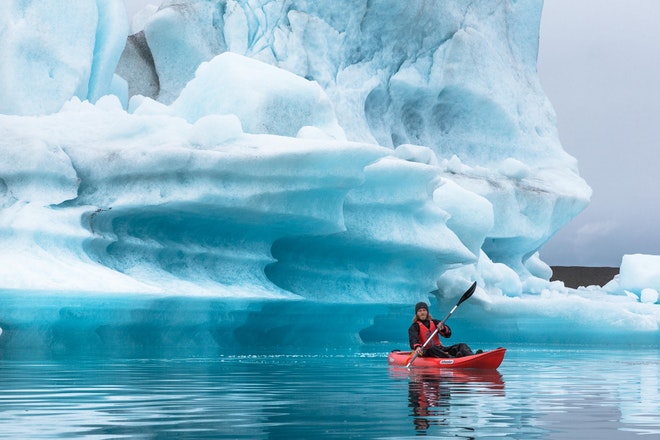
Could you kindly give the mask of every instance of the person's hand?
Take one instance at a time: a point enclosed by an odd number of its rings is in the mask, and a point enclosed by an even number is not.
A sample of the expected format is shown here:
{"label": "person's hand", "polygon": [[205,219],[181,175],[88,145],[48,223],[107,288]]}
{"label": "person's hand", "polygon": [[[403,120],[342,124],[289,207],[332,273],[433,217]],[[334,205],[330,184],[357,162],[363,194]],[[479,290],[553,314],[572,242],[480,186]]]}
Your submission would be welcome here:
{"label": "person's hand", "polygon": [[423,352],[423,351],[422,347],[418,347],[415,349],[415,353],[416,352],[418,356],[422,356]]}

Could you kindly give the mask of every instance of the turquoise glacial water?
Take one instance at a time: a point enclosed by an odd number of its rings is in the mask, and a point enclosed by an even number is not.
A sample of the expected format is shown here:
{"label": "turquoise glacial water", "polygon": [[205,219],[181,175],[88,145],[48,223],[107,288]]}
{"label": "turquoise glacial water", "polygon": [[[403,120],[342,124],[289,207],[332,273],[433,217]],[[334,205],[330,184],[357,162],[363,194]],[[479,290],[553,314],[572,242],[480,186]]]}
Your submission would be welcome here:
{"label": "turquoise glacial water", "polygon": [[503,363],[497,371],[466,370],[427,372],[387,366],[387,351],[380,347],[358,353],[321,353],[277,355],[241,355],[207,358],[145,359],[64,358],[60,359],[0,359],[0,438],[15,439],[309,439],[400,439],[413,437],[480,439],[641,439],[660,438],[660,351],[656,348],[615,349],[559,348],[540,349],[522,345],[509,347]]}

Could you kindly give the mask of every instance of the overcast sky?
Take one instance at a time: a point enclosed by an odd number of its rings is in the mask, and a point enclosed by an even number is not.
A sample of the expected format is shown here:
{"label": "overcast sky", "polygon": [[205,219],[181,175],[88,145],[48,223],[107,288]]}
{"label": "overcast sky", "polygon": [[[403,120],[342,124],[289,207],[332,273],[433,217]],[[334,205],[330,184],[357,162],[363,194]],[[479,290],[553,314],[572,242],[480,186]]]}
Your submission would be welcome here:
{"label": "overcast sky", "polygon": [[660,2],[647,0],[546,0],[542,18],[538,70],[545,91],[557,113],[559,133],[564,149],[578,159],[580,173],[594,190],[590,206],[552,239],[541,251],[542,259],[552,265],[620,266],[623,254],[641,253],[660,254]]}
{"label": "overcast sky", "polygon": [[[542,18],[538,70],[544,89],[556,111],[561,142],[566,151],[578,159],[580,173],[594,190],[590,206],[558,233],[541,251],[542,259],[552,265],[620,266],[622,255],[636,253],[660,254],[660,1],[646,0],[545,0]],[[125,0],[130,16],[148,3],[159,4],[160,0]]]}

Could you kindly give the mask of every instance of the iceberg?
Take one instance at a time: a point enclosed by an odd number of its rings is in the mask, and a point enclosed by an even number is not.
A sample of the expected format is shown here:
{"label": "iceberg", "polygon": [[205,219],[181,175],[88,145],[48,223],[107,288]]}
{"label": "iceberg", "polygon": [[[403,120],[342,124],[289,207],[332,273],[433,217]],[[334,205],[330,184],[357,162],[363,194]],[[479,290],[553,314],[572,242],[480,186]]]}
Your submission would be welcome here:
{"label": "iceberg", "polygon": [[348,346],[404,340],[411,304],[424,299],[443,311],[475,280],[480,288],[454,322],[460,334],[483,341],[609,342],[613,335],[633,335],[638,343],[657,343],[660,335],[656,277],[631,275],[653,256],[624,259],[621,276],[607,285],[572,289],[550,279],[553,271],[537,256],[540,248],[588,204],[592,191],[559,141],[554,112],[541,87],[535,68],[542,1],[468,4],[460,1],[403,3],[386,0],[372,2],[263,0],[167,1],[136,16],[131,36],[122,0],[85,0],[73,11],[51,0],[24,2],[10,0],[1,7],[0,69],[7,80],[0,86],[0,348],[5,354],[23,349],[46,353],[76,350],[133,353],[168,349],[199,352]]}

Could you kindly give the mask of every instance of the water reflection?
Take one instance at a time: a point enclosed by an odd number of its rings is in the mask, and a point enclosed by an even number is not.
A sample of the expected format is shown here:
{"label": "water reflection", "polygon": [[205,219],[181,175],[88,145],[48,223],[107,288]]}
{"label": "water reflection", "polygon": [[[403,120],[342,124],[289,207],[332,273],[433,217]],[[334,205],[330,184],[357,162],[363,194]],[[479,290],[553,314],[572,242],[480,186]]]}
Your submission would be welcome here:
{"label": "water reflection", "polygon": [[[408,406],[411,410],[410,415],[415,431],[423,435],[431,426],[438,425],[450,426],[451,406],[454,402],[452,398],[458,395],[462,396],[457,404],[464,405],[472,397],[477,398],[485,393],[490,395],[505,396],[505,385],[501,374],[496,370],[486,370],[468,369],[460,370],[429,368],[414,368],[390,367],[390,376],[397,379],[408,379]],[[471,431],[473,427],[464,427],[466,431]]]}
{"label": "water reflection", "polygon": [[[351,355],[233,356],[207,359],[111,360],[106,359],[30,361],[0,360],[0,439],[34,439],[169,438],[269,440],[299,438],[330,439],[395,439],[425,436],[440,438],[487,438],[545,440],[568,438],[632,438],[660,436],[659,351],[565,350],[537,351],[513,350],[499,370],[458,370],[393,367],[387,365],[385,352]],[[561,359],[571,359],[568,365]]]}
{"label": "water reflection", "polygon": [[412,410],[413,422],[415,429],[425,431],[433,424],[446,424],[446,420],[447,410],[450,404],[451,393],[451,389],[441,376],[418,374],[414,374],[411,378],[409,382],[408,394],[409,406]]}

